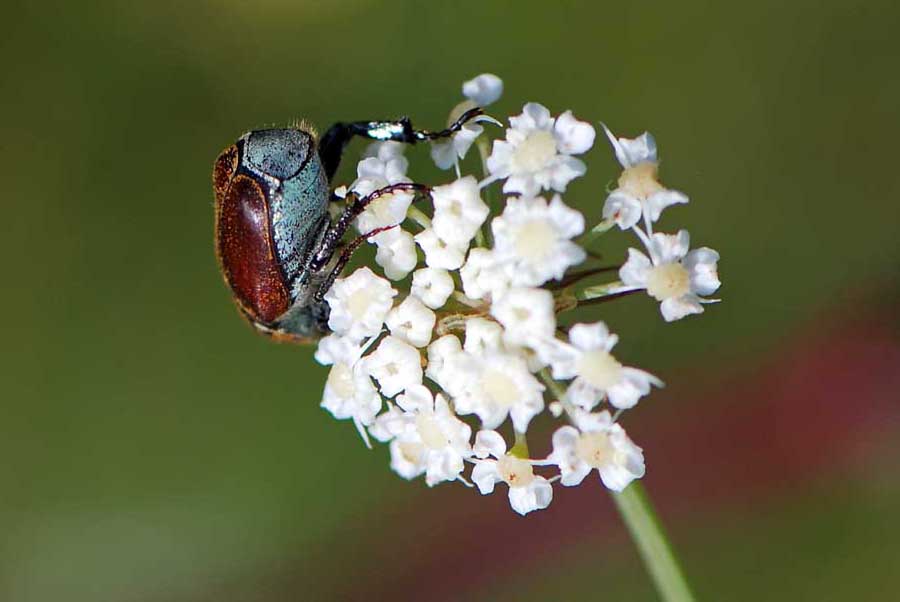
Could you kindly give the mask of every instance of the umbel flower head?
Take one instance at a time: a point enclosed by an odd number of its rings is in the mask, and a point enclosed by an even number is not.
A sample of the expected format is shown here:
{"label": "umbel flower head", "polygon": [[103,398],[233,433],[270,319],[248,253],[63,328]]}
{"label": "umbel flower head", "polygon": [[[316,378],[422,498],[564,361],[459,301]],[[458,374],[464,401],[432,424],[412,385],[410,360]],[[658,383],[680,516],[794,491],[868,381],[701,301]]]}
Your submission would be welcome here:
{"label": "umbel flower head", "polygon": [[[634,139],[618,137],[602,126],[622,171],[612,192],[597,191],[577,200],[563,197],[569,183],[587,172],[582,156],[594,145],[595,127],[566,111],[556,115],[539,103],[528,102],[503,131],[500,121],[486,115],[460,129],[449,139],[432,142],[432,158],[439,169],[455,168],[455,176],[429,185],[431,205],[415,205],[412,193],[386,194],[367,207],[355,221],[361,234],[380,229],[369,241],[377,246],[374,267],[361,267],[336,280],[324,298],[330,307],[329,335],[320,341],[315,359],[330,367],[321,405],[337,419],[351,420],[368,446],[371,438],[389,444],[391,469],[405,479],[423,478],[429,487],[455,481],[484,495],[505,489],[512,509],[522,515],[548,507],[556,486],[572,487],[591,480],[617,492],[645,475],[645,455],[621,426],[624,415],[664,383],[615,347],[619,338],[596,313],[603,302],[644,293],[668,322],[701,313],[719,287],[717,252],[705,246],[691,250],[688,231],[654,232],[654,227],[667,207],[688,202],[688,197],[660,184],[656,142],[648,132]],[[412,182],[402,144],[386,142],[369,145],[349,190],[363,195],[395,183]],[[493,103],[502,96],[502,80],[485,73],[462,84],[465,100],[451,111],[450,121],[469,108]],[[590,248],[593,241],[617,229],[634,236],[637,245],[614,265]],[[533,429],[534,419],[545,412],[564,423],[549,432]],[[487,171],[467,173],[469,150],[476,146]],[[551,450],[546,457],[531,457],[528,445],[539,436],[546,442],[531,447]],[[618,271],[618,280],[603,280]]]}

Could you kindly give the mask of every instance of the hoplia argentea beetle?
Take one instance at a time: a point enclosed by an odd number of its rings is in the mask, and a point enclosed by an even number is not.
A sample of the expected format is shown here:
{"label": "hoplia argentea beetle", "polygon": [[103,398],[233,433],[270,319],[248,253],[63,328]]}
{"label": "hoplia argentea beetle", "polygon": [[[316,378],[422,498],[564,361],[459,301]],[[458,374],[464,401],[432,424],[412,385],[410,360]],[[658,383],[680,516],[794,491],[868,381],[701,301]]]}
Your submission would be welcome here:
{"label": "hoplia argentea beetle", "polygon": [[362,198],[351,191],[346,198],[346,207],[337,219],[330,219],[328,205],[334,198],[330,186],[345,147],[354,136],[384,141],[389,140],[411,143],[450,136],[482,111],[476,107],[465,113],[446,130],[435,132],[414,130],[408,118],[392,121],[365,121],[334,124],[319,140],[309,126],[249,131],[222,152],[215,161],[213,176],[215,200],[215,247],[221,270],[241,312],[259,331],[280,340],[311,342],[326,334],[329,308],[323,297],[354,251],[372,232],[364,234],[342,248],[340,254],[333,260],[348,227],[370,202],[387,194],[403,190],[427,196],[431,190],[422,184],[400,183],[378,190]]}

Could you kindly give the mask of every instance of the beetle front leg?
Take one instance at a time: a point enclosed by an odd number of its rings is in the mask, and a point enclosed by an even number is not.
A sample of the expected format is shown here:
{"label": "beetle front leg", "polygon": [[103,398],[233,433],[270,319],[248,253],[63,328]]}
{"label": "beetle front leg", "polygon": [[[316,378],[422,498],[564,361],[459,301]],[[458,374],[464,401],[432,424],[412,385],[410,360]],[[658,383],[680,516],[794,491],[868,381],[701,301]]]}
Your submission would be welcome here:
{"label": "beetle front leg", "polygon": [[479,106],[465,112],[452,124],[446,129],[439,131],[415,130],[407,117],[392,121],[361,121],[345,123],[336,123],[327,130],[319,142],[318,152],[330,183],[337,170],[344,150],[354,136],[383,141],[396,141],[410,144],[414,144],[419,141],[432,140],[448,137],[461,129],[467,122],[484,113]]}
{"label": "beetle front leg", "polygon": [[[310,261],[309,268],[312,272],[319,272],[330,261],[346,231],[354,219],[372,202],[382,197],[399,192],[412,192],[416,194],[430,197],[431,188],[423,184],[411,183],[398,183],[374,191],[361,199],[354,192],[348,193],[347,206],[339,218],[330,225],[324,236],[318,249]],[[364,238],[376,234],[378,230],[366,234]],[[394,227],[398,224],[386,227],[389,228]],[[352,244],[357,243],[357,238]]]}

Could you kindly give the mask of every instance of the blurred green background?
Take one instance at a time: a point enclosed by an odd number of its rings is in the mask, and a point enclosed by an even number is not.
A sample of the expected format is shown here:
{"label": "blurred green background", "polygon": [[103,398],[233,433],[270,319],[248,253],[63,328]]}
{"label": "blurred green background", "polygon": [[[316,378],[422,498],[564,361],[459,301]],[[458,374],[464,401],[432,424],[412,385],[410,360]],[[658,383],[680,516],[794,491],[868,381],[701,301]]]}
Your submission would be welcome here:
{"label": "blurred green background", "polygon": [[[272,344],[242,324],[219,277],[212,250],[211,163],[218,152],[246,129],[307,118],[324,130],[332,121],[410,115],[419,128],[442,126],[464,80],[487,70],[504,77],[507,92],[491,113],[511,116],[529,99],[634,136],[649,128],[659,140],[664,182],[689,194],[693,204],[668,212],[664,228],[689,227],[695,243],[720,250],[723,302],[700,317],[665,326],[652,303],[637,299],[590,312],[623,334],[620,355],[662,376],[670,386],[628,416],[627,426],[648,456],[647,488],[653,493],[701,598],[708,600],[882,600],[900,597],[900,389],[898,109],[900,102],[900,9],[895,2],[464,3],[272,2],[15,3],[6,7],[0,78],[4,283],[3,388],[0,410],[0,601],[383,600],[654,600],[653,589],[604,492],[594,483],[558,493],[550,510],[522,519],[510,511],[504,496],[404,482],[387,470],[387,449],[365,450],[350,423],[338,423],[317,406],[326,371],[313,362],[311,349]],[[601,140],[587,156],[589,172],[565,197],[588,214],[599,215],[605,188],[618,173],[610,150]],[[409,149],[418,179],[436,178],[424,149]],[[621,253],[625,237],[613,237],[607,252]],[[341,174],[350,179],[356,143]]]}

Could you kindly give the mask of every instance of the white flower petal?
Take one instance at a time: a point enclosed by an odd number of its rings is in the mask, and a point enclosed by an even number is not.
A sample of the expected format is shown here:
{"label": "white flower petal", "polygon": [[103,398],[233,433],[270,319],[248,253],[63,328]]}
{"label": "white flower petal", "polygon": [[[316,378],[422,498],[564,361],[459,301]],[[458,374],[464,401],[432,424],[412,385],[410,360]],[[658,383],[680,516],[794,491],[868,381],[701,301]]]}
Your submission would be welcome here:
{"label": "white flower petal", "polygon": [[511,288],[498,300],[492,304],[491,313],[504,327],[504,338],[507,343],[513,345],[526,345],[531,341],[553,337],[556,327],[553,296],[551,292],[545,289],[531,288]]}
{"label": "white flower petal", "polygon": [[642,215],[642,206],[639,200],[619,190],[616,190],[609,194],[604,203],[602,211],[602,217],[606,220],[613,220],[620,229],[625,230],[629,229],[638,224]]}
{"label": "white flower petal", "polygon": [[369,425],[374,421],[377,414],[381,410],[382,401],[371,380],[363,371],[343,363],[337,363],[332,367],[325,385],[321,406],[328,411],[337,419],[351,419],[362,425]]}
{"label": "white flower petal", "polygon": [[337,279],[324,297],[331,309],[328,324],[333,333],[346,336],[353,341],[376,335],[381,331],[384,320],[391,306],[397,291],[391,287],[388,281],[376,275],[367,267],[362,267],[353,272],[350,276]]}
{"label": "white flower petal", "polygon": [[510,487],[509,494],[509,498],[511,506],[519,515],[524,515],[532,511],[547,508],[551,502],[553,494],[551,484],[544,478],[536,475],[529,485],[522,487]]}
{"label": "white flower petal", "polygon": [[472,248],[469,253],[466,262],[459,271],[463,286],[463,290],[466,296],[472,299],[483,299],[489,296],[494,299],[498,298],[503,295],[510,285],[510,280],[507,272],[503,270],[494,253],[490,250],[482,248]]}
{"label": "white flower petal", "polygon": [[711,295],[721,286],[717,271],[717,263],[720,255],[714,250],[707,247],[703,247],[691,251],[686,255],[683,264],[690,274],[691,284],[691,290],[700,295]]}
{"label": "white flower petal", "polygon": [[652,235],[649,249],[654,265],[658,265],[677,262],[684,258],[688,252],[690,247],[690,237],[687,230],[682,229],[678,233],[674,235],[662,233],[656,233]]}
{"label": "white flower petal", "polygon": [[402,340],[394,336],[387,336],[381,342],[376,350],[364,359],[365,369],[379,382],[381,394],[389,398],[414,385],[420,385],[422,381],[422,375],[421,358],[418,350]]}
{"label": "white flower petal", "polygon": [[497,460],[482,460],[476,462],[471,474],[471,479],[478,488],[481,494],[486,495],[492,493],[496,483],[502,481],[497,465]]}
{"label": "white flower petal", "polygon": [[452,246],[463,249],[468,246],[489,214],[489,209],[480,196],[477,180],[471,176],[466,176],[447,185],[435,187],[432,192],[432,200],[434,207],[434,217],[432,221],[432,228],[439,239]]}
{"label": "white flower petal", "polygon": [[434,399],[429,389],[423,385],[414,385],[407,388],[403,394],[397,396],[396,401],[397,406],[405,412],[410,413],[432,411],[434,407]]}
{"label": "white flower petal", "polygon": [[618,162],[626,169],[643,162],[657,162],[657,152],[655,140],[652,135],[646,132],[637,138],[633,139],[621,138],[616,138],[605,124],[601,124],[608,138],[614,149]]}
{"label": "white flower petal", "polygon": [[606,410],[593,413],[580,410],[576,410],[573,414],[573,421],[576,427],[581,431],[585,433],[596,432],[603,432],[608,431],[613,424],[612,415]]}
{"label": "white flower petal", "polygon": [[668,207],[677,204],[685,204],[689,202],[688,197],[684,194],[674,190],[665,189],[651,195],[646,199],[644,209],[647,213],[651,221],[655,222],[659,219],[663,210]]}
{"label": "white flower petal", "polygon": [[427,267],[414,271],[412,281],[411,294],[421,300],[424,304],[432,309],[438,309],[444,305],[454,289],[454,282],[448,271],[440,268],[431,268]]}
{"label": "white flower petal", "polygon": [[497,458],[502,457],[506,452],[507,447],[505,441],[501,435],[493,430],[479,430],[476,434],[473,450],[476,457],[481,458],[486,458],[490,456]]}
{"label": "white flower petal", "polygon": [[571,343],[578,349],[583,351],[599,349],[610,352],[618,341],[618,336],[610,332],[606,324],[602,320],[592,324],[578,323],[572,326],[569,331],[569,338]]}
{"label": "white flower petal", "polygon": [[551,129],[554,121],[548,109],[539,103],[534,102],[530,102],[525,105],[521,114],[510,118],[510,123],[513,129],[520,130],[538,129],[547,130]]}
{"label": "white flower petal", "polygon": [[658,386],[662,385],[661,381],[649,373],[635,368],[622,367],[622,379],[609,387],[606,391],[610,405],[618,409],[629,409],[635,406],[641,397],[645,396],[650,392],[651,384]]}
{"label": "white flower petal", "polygon": [[465,255],[465,249],[450,244],[439,237],[433,229],[429,228],[421,232],[414,237],[416,242],[424,251],[426,258],[426,263],[429,267],[453,270],[460,268],[463,263]]}
{"label": "white flower petal", "polygon": [[403,143],[395,141],[375,141],[368,145],[362,154],[363,159],[372,157],[376,158],[384,164],[393,159],[403,158],[407,145]]}
{"label": "white flower petal", "polygon": [[455,376],[454,367],[451,361],[454,357],[462,353],[462,347],[459,340],[456,336],[448,334],[441,337],[430,344],[427,349],[427,360],[426,376],[452,395],[454,389],[453,385],[458,382]]}
{"label": "white flower petal", "polygon": [[426,471],[423,462],[425,458],[425,447],[420,443],[403,441],[398,438],[392,440],[390,444],[391,464],[391,469],[404,479],[411,480],[418,477]]}
{"label": "white flower petal", "polygon": [[314,357],[319,364],[327,365],[331,365],[342,361],[351,365],[355,363],[363,353],[357,342],[352,339],[332,333],[320,339]]}
{"label": "white flower petal", "polygon": [[383,232],[374,237],[377,248],[375,260],[383,269],[386,276],[392,280],[400,280],[404,278],[416,267],[417,257],[413,235],[399,228],[394,228]]}
{"label": "white flower petal", "polygon": [[632,248],[628,248],[628,258],[626,262],[619,271],[619,277],[623,284],[629,287],[637,287],[644,288],[647,284],[647,280],[652,264],[650,259],[642,253]]}
{"label": "white flower petal", "polygon": [[492,150],[486,161],[486,166],[490,174],[498,178],[504,178],[510,175],[510,165],[513,148],[512,144],[504,140],[494,140]]}
{"label": "white flower petal", "polygon": [[451,168],[457,163],[458,157],[453,138],[443,139],[431,141],[430,155],[435,164],[439,169],[446,170]]}
{"label": "white flower petal", "polygon": [[697,296],[688,294],[681,297],[675,297],[662,301],[660,308],[661,313],[666,322],[671,322],[690,315],[703,313],[704,310]]}
{"label": "white flower petal", "polygon": [[566,111],[557,117],[554,126],[555,133],[559,150],[563,153],[571,155],[584,153],[592,147],[596,134],[595,129],[589,123],[577,120],[571,111]]}
{"label": "white flower petal", "polygon": [[486,73],[478,75],[474,78],[463,83],[462,92],[464,96],[474,102],[477,106],[484,107],[496,102],[502,94],[503,90],[503,81],[497,76],[490,73]]}
{"label": "white flower petal", "polygon": [[475,355],[484,355],[488,353],[497,351],[501,349],[503,330],[501,326],[496,322],[485,318],[476,317],[466,319],[464,350],[469,353]]}
{"label": "white flower petal", "polygon": [[582,160],[575,157],[563,155],[558,158],[552,170],[549,170],[549,182],[542,182],[544,188],[551,188],[558,192],[565,192],[567,186],[572,180],[585,174],[587,169],[585,164]]}
{"label": "white flower petal", "polygon": [[430,342],[436,321],[436,314],[424,305],[419,299],[413,296],[409,296],[386,316],[386,323],[392,334],[416,347],[424,347]]}

